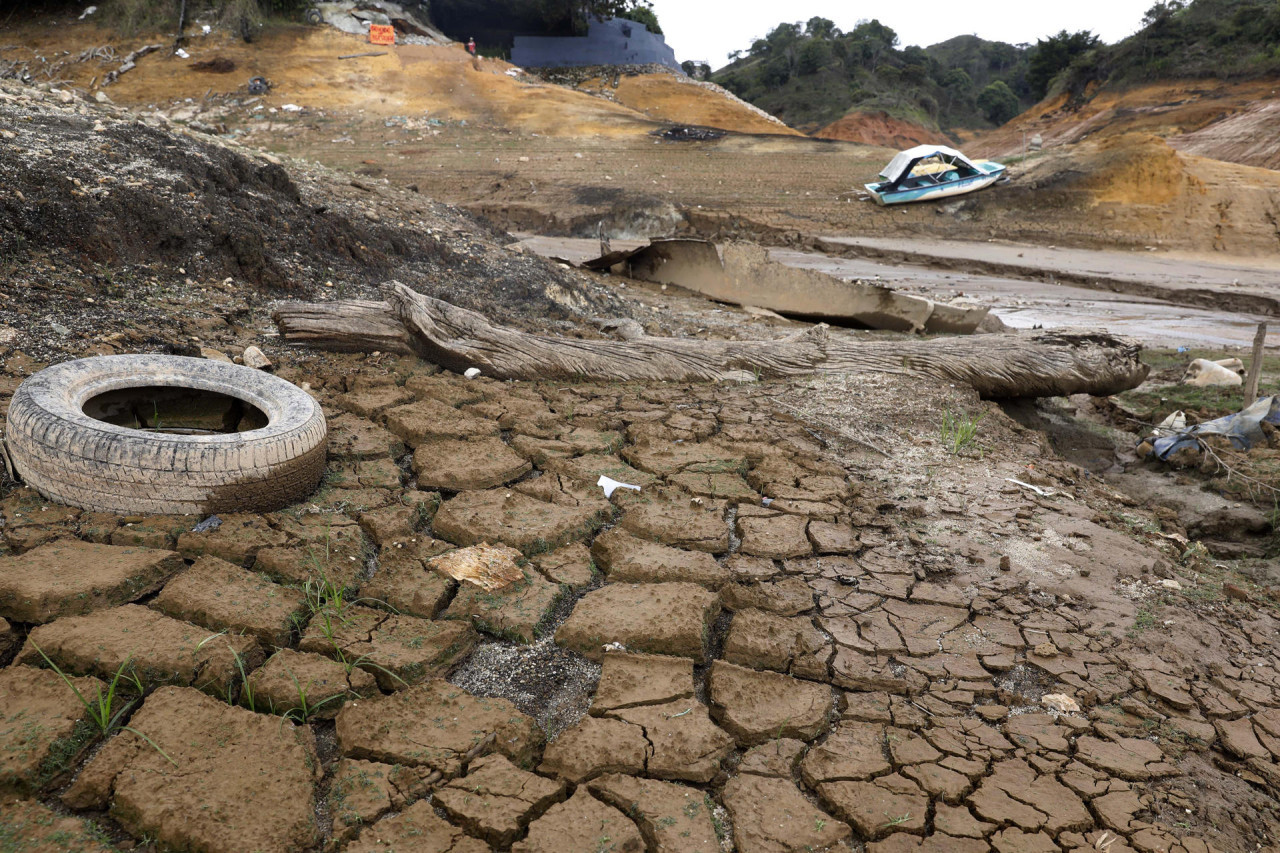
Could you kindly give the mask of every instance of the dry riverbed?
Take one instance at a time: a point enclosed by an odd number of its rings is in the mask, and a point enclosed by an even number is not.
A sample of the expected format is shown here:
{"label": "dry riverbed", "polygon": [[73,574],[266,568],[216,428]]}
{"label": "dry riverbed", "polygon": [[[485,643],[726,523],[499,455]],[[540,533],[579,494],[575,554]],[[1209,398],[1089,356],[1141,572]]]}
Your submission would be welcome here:
{"label": "dry riverbed", "polygon": [[[328,416],[330,461],[321,490],[279,513],[229,515],[198,533],[199,517],[109,516],[50,505],[25,486],[5,481],[0,507],[0,848],[22,850],[243,850],[656,851],[1238,851],[1274,848],[1280,828],[1280,673],[1276,661],[1277,594],[1258,563],[1219,560],[1187,538],[1176,512],[1128,498],[967,389],[880,373],[744,384],[580,384],[467,380],[410,357],[320,354],[277,347],[266,316],[273,297],[371,294],[381,276],[398,275],[528,328],[595,336],[587,318],[633,316],[661,333],[770,336],[777,322],[639,285],[621,288],[500,247],[505,238],[415,194],[249,156],[121,114],[14,88],[0,104],[22,133],[0,162],[8,175],[41,177],[72,162],[76,179],[5,186],[5,222],[33,222],[31,207],[74,213],[83,229],[5,244],[10,288],[0,312],[0,405],[41,364],[96,352],[264,348],[281,376],[311,389]],[[113,215],[142,216],[126,182],[103,209],[94,185],[121,161],[153,176],[166,227],[192,264],[144,251],[156,232],[113,235]],[[489,593],[435,572],[431,558],[484,541],[518,549],[521,581]],[[120,676],[112,709],[99,727],[56,668],[87,698]],[[600,475],[637,486],[604,496]]]}

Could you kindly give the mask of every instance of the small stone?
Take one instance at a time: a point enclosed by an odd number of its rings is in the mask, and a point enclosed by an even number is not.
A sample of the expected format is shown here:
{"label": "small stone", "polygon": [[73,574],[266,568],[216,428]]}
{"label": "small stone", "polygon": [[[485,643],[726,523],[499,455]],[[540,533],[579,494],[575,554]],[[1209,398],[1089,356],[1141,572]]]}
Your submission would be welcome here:
{"label": "small stone", "polygon": [[1081,708],[1075,699],[1065,694],[1046,694],[1041,697],[1041,704],[1050,710],[1060,714],[1073,713],[1077,714],[1081,712]]}
{"label": "small stone", "polygon": [[523,558],[519,550],[505,546],[483,543],[455,550],[427,561],[428,567],[457,581],[491,592],[525,580],[525,574],[516,563]]}
{"label": "small stone", "polygon": [[223,363],[233,363],[231,358],[224,353],[218,350],[201,346],[199,349],[200,356],[205,359]]}
{"label": "small stone", "polygon": [[245,366],[258,370],[271,371],[274,366],[268,357],[257,347],[252,345],[244,349],[241,357]]}

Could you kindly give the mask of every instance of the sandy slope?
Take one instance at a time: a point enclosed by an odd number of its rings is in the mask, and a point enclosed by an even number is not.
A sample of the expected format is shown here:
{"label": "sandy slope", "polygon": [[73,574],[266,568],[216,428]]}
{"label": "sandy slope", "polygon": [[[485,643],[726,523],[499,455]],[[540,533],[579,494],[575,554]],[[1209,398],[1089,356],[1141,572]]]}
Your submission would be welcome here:
{"label": "sandy slope", "polygon": [[[601,97],[536,80],[501,60],[483,59],[473,62],[460,45],[373,47],[360,38],[325,27],[280,26],[267,30],[253,45],[219,35],[192,38],[187,47],[191,59],[180,59],[165,48],[142,58],[135,69],[104,90],[115,102],[132,106],[241,93],[252,76],[265,76],[274,86],[262,103],[278,107],[286,103],[327,110],[357,110],[376,116],[410,115],[501,126],[529,133],[559,135],[644,134],[663,123],[703,124],[738,132],[795,134],[790,129],[740,101],[662,73],[624,78],[616,98]],[[0,60],[29,59],[46,68],[37,56],[56,62],[61,50],[76,54],[90,46],[112,44],[118,57],[143,44],[169,41],[156,36],[125,41],[90,24],[72,23],[56,27],[10,28],[5,41],[18,43],[0,53]],[[103,79],[119,62],[72,62],[63,57],[55,77],[82,88]],[[234,63],[234,70],[222,74],[198,70],[193,65],[217,58]],[[344,55],[384,51],[385,55],[338,59]]]}
{"label": "sandy slope", "polygon": [[1173,147],[1203,156],[1249,165],[1273,168],[1280,166],[1280,81],[1269,79],[1235,82],[1196,79],[1155,83],[1124,89],[1105,89],[1091,93],[1084,104],[1069,104],[1065,95],[1047,99],[995,131],[981,136],[981,142],[1003,157],[1022,153],[1025,139],[1040,134],[1048,148],[1082,141],[1087,138],[1141,132],[1168,138]]}

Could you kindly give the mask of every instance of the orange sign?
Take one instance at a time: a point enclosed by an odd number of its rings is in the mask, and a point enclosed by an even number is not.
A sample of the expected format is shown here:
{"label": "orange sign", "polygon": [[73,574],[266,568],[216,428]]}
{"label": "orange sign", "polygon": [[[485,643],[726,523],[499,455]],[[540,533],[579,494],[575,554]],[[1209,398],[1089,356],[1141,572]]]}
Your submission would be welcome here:
{"label": "orange sign", "polygon": [[369,32],[369,43],[379,45],[395,45],[395,31],[393,27],[388,25],[370,25]]}

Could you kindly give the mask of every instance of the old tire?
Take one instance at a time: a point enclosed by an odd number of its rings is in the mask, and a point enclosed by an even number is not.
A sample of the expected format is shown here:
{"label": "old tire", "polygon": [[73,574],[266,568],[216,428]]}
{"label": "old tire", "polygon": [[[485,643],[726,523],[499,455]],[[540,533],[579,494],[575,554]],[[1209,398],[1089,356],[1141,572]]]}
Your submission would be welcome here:
{"label": "old tire", "polygon": [[[323,474],[326,454],[326,425],[320,406],[305,391],[278,377],[238,365],[195,358],[154,355],[124,355],[81,359],[52,366],[27,378],[14,393],[8,412],[5,438],[16,469],[26,483],[53,501],[90,510],[127,514],[203,514],[234,511],[270,511],[293,503],[313,492]],[[174,435],[120,427],[89,417],[83,410],[86,401],[106,392],[150,386],[189,388],[233,397],[250,404],[267,416],[267,426],[246,432],[208,435]]]}

